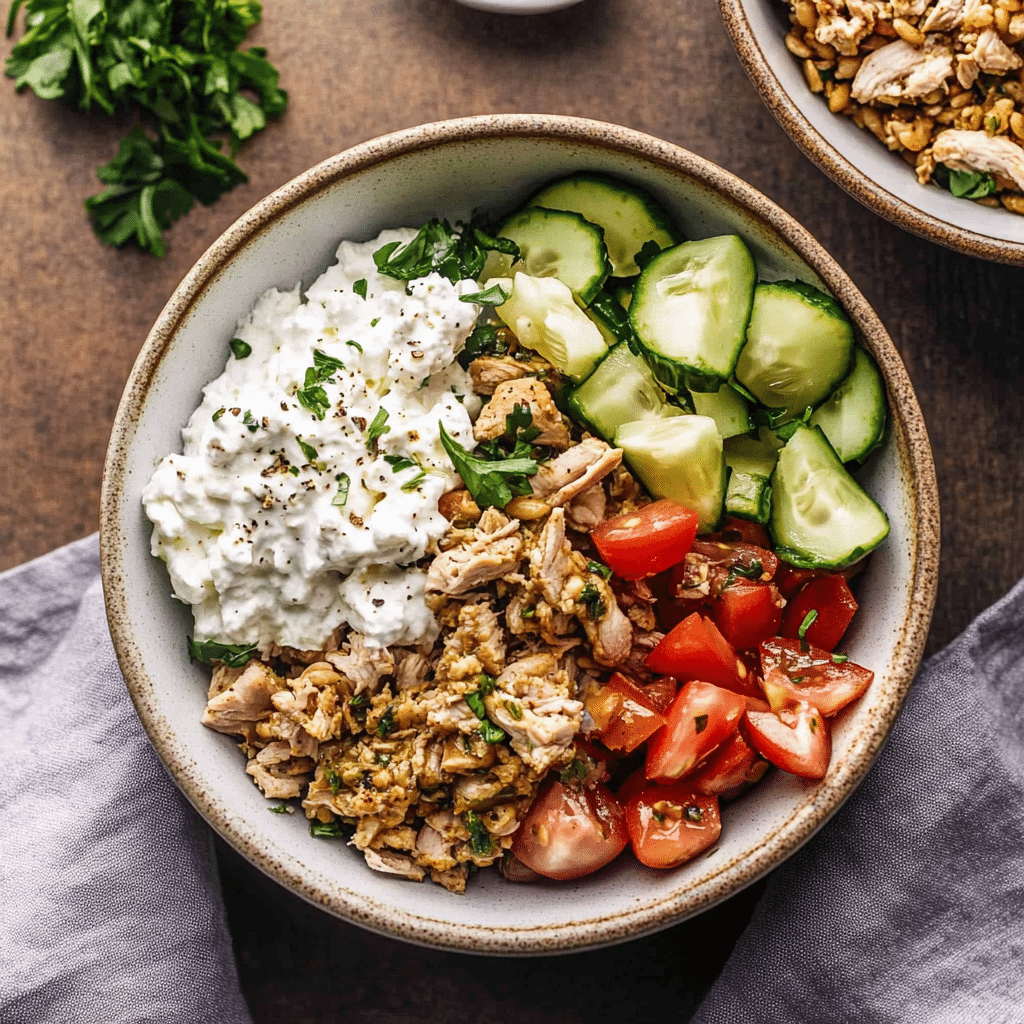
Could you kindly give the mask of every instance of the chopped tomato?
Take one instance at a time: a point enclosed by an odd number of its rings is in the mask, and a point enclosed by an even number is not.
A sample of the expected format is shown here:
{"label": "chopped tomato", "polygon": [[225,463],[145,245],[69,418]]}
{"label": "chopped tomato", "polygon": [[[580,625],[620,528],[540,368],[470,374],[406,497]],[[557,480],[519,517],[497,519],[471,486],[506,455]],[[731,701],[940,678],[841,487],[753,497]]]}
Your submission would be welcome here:
{"label": "chopped tomato", "polygon": [[654,680],[643,687],[643,691],[649,702],[659,713],[664,714],[675,699],[679,689],[679,682],[675,677],[665,676]]}
{"label": "chopped tomato", "polygon": [[682,561],[693,543],[698,525],[697,514],[667,499],[663,499],[607,520],[596,526],[590,534],[604,562],[616,573],[626,579],[638,579],[658,573]]}
{"label": "chopped tomato", "polygon": [[807,643],[785,638],[773,638],[763,642],[760,648],[763,688],[773,709],[804,700],[815,706],[826,716],[833,715],[864,694],[875,676],[872,671]]}
{"label": "chopped tomato", "polygon": [[775,587],[770,584],[737,582],[723,590],[713,609],[713,618],[721,633],[736,651],[756,649],[762,641],[777,635],[783,615],[782,602]]}
{"label": "chopped tomato", "polygon": [[729,544],[703,538],[694,541],[692,551],[723,567],[733,579],[743,578],[754,581],[768,582],[773,578],[779,564],[779,559],[771,550],[740,542]]}
{"label": "chopped tomato", "polygon": [[737,724],[746,709],[746,701],[742,695],[704,681],[694,680],[684,685],[667,713],[667,724],[648,742],[645,771],[647,779],[668,782],[682,777],[735,731]]}
{"label": "chopped tomato", "polygon": [[827,651],[833,650],[852,620],[858,605],[843,576],[838,574],[820,576],[804,585],[786,607],[781,626],[781,636],[797,639],[802,627],[808,622],[802,637],[808,642]]}
{"label": "chopped tomato", "polygon": [[769,766],[738,730],[709,756],[706,761],[684,780],[698,793],[718,796],[731,794],[746,786],[759,780]]}
{"label": "chopped tomato", "polygon": [[626,820],[630,838],[636,858],[646,866],[654,868],[674,868],[699,855],[714,845],[722,832],[717,797],[697,794],[684,782],[669,786],[648,786],[632,797],[626,805]]}
{"label": "chopped tomato", "polygon": [[699,679],[732,688],[747,679],[748,670],[711,620],[694,612],[671,630],[646,657],[646,666],[655,672],[687,679]]}
{"label": "chopped tomato", "polygon": [[602,743],[611,750],[630,752],[634,750],[665,724],[665,718],[652,703],[645,690],[617,671],[600,691],[587,698],[586,707],[599,730]]}
{"label": "chopped tomato", "polygon": [[719,529],[709,539],[730,543],[740,542],[768,550],[771,546],[771,539],[765,526],[755,522],[737,517],[725,517]]}
{"label": "chopped tomato", "polygon": [[757,751],[774,765],[797,776],[817,780],[824,778],[831,758],[831,738],[827,721],[817,708],[805,701],[776,712],[746,711],[745,720],[750,741]]}
{"label": "chopped tomato", "polygon": [[606,787],[599,785],[592,790],[576,790],[557,781],[549,781],[543,787],[514,836],[511,851],[516,858],[537,873],[558,880],[574,879],[592,873],[611,861],[624,849],[629,840],[623,807]]}
{"label": "chopped tomato", "polygon": [[813,569],[795,567],[784,562],[780,562],[774,580],[782,595],[787,601],[793,598],[803,586],[812,580],[818,578],[822,575],[822,571]]}

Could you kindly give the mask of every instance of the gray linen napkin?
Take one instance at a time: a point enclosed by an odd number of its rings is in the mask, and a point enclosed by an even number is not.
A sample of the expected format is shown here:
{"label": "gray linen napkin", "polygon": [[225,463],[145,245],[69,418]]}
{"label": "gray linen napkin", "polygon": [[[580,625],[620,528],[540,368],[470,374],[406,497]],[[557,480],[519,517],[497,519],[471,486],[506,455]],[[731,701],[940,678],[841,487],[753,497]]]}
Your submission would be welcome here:
{"label": "gray linen napkin", "polygon": [[692,1020],[693,1024],[735,1024],[739,1022],[827,1022],[834,1024],[1019,1024],[1024,1021],[1024,585],[1023,581],[922,668],[881,755],[866,779],[826,828],[775,873],[724,970]]}
{"label": "gray linen napkin", "polygon": [[215,868],[211,833],[175,787],[146,738],[117,667],[107,628],[99,579],[97,538],[93,536],[0,575],[0,749],[4,771],[0,808],[0,1015],[3,1024],[206,1024],[252,1024],[240,991]]}

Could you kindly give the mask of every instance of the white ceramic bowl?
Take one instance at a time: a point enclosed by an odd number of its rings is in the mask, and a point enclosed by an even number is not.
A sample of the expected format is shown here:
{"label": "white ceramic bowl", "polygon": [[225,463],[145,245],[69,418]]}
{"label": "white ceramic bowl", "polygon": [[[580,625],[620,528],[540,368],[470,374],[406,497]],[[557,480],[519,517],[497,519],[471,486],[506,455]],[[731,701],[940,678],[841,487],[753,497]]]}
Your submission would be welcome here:
{"label": "white ceramic bowl", "polygon": [[[779,208],[725,171],[681,149],[625,128],[567,117],[507,114],[425,125],[366,143],[319,164],[257,205],[209,248],[172,297],[142,348],[118,411],[106,463],[101,516],[102,565],[111,633],[128,686],[152,742],[180,787],[210,824],[246,857],[295,893],[352,922],[420,944],[481,953],[538,954],[611,944],[671,925],[724,899],[780,863],[824,823],[864,776],[891,726],[919,663],[934,600],[938,554],[938,509],[935,477],[924,424],[904,368],[883,327],[848,277],[807,233]],[[668,208],[691,237],[738,231],[751,244],[764,278],[797,277],[828,289],[842,302],[887,377],[893,411],[891,436],[865,479],[892,519],[892,534],[861,579],[862,608],[846,646],[851,657],[876,671],[874,683],[863,699],[836,725],[834,759],[827,778],[816,786],[779,774],[724,810],[723,838],[712,852],[673,872],[651,871],[625,856],[597,875],[573,883],[513,885],[486,871],[473,878],[466,895],[372,873],[354,848],[311,838],[302,816],[275,815],[247,775],[234,741],[200,726],[209,672],[188,662],[183,637],[192,629],[189,611],[171,599],[165,567],[149,555],[149,531],[139,496],[158,458],[180,448],[180,430],[197,404],[203,384],[220,373],[234,325],[266,288],[310,281],[328,265],[340,238],[368,239],[387,226],[416,225],[433,215],[466,216],[476,208],[509,212],[545,180],[582,168],[596,169],[640,183]]]}
{"label": "white ceramic bowl", "polygon": [[718,0],[721,15],[738,55],[757,90],[776,119],[808,157],[858,201],[894,224],[944,246],[980,258],[1024,266],[1024,216],[958,199],[939,187],[919,185],[913,170],[898,155],[887,150],[872,134],[859,128],[848,118],[832,114],[821,97],[809,91],[799,63],[785,47],[784,39],[790,27],[782,0]]}

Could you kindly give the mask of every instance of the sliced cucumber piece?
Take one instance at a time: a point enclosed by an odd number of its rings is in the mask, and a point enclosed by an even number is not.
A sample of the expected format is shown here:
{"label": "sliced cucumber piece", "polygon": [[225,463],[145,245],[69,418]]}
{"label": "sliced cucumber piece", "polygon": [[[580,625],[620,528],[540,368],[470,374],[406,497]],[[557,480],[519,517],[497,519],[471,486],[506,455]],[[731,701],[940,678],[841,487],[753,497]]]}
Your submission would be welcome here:
{"label": "sliced cucumber piece", "polygon": [[842,568],[855,562],[878,545],[889,533],[889,522],[884,512],[847,471],[820,428],[800,425],[781,450],[772,477],[772,505],[769,526],[779,557],[799,567],[822,568]]}
{"label": "sliced cucumber piece", "polygon": [[631,351],[624,341],[614,347],[585,381],[568,394],[567,403],[570,413],[580,422],[607,441],[612,441],[617,428],[624,423],[644,419],[683,415],[683,410],[666,402],[664,393],[656,381],[647,363]]}
{"label": "sliced cucumber piece", "polygon": [[715,392],[731,376],[746,335],[756,279],[755,263],[745,243],[738,236],[729,235],[682,243],[659,254],[644,268],[637,282],[629,312],[630,320],[657,377],[670,391],[686,388],[692,391]]}
{"label": "sliced cucumber piece", "polygon": [[692,400],[697,414],[711,417],[717,424],[720,434],[724,439],[747,433],[753,429],[748,402],[737,391],[728,384],[724,384],[715,392],[710,393],[692,392]]}
{"label": "sliced cucumber piece", "polygon": [[760,284],[756,287],[746,342],[735,367],[736,379],[760,402],[771,409],[786,409],[789,416],[799,415],[827,398],[849,372],[853,353],[853,329],[838,303],[824,292],[802,282],[787,281]]}
{"label": "sliced cucumber piece", "polygon": [[724,454],[729,473],[725,502],[725,509],[728,514],[755,521],[763,524],[768,522],[771,505],[771,491],[770,478],[777,460],[777,449],[753,437],[731,437],[724,442]]}
{"label": "sliced cucumber piece", "polygon": [[655,242],[662,250],[681,241],[664,210],[644,191],[613,178],[598,174],[584,172],[551,183],[533,196],[527,205],[574,212],[602,228],[613,274],[624,278],[639,273],[635,258],[646,242]]}
{"label": "sliced cucumber piece", "polygon": [[503,278],[492,279],[491,285],[500,284],[509,295],[507,301],[496,307],[495,312],[514,333],[522,345],[537,352],[574,381],[588,377],[609,349],[598,329],[578,306],[569,287],[555,277],[537,278],[518,272],[511,281]]}
{"label": "sliced cucumber piece", "polygon": [[723,507],[726,485],[726,469],[723,454],[723,443],[713,419],[704,416],[684,415],[668,418],[648,419],[624,423],[615,431],[614,444],[622,449],[630,468],[654,497],[671,499],[698,514],[700,533],[712,532],[718,526]]}
{"label": "sliced cucumber piece", "polygon": [[509,238],[519,246],[521,256],[513,265],[511,257],[500,254],[486,262],[481,277],[486,283],[491,277],[508,277],[517,271],[539,278],[553,277],[563,282],[578,296],[584,305],[590,302],[601,288],[610,271],[602,229],[576,213],[529,206],[510,217],[500,226],[499,235]]}
{"label": "sliced cucumber piece", "polygon": [[811,417],[810,423],[820,427],[842,461],[863,460],[880,443],[884,433],[887,411],[886,391],[882,376],[871,356],[861,346],[855,346],[853,368],[828,400],[818,407]]}

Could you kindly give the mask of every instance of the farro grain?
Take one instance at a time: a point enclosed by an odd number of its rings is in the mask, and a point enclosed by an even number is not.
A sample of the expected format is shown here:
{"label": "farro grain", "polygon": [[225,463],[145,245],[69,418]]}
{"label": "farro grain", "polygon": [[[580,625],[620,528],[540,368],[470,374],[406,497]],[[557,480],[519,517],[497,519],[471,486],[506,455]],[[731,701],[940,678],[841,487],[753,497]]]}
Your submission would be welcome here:
{"label": "farro grain", "polygon": [[948,105],[955,110],[962,110],[973,103],[973,94],[970,92],[963,92],[958,95],[951,98]]}
{"label": "farro grain", "polygon": [[1010,129],[1017,138],[1024,140],[1024,114],[1018,111],[1016,111],[1010,115],[1009,122]]}
{"label": "farro grain", "polygon": [[822,93],[824,87],[819,71],[811,60],[805,60],[802,65],[805,78],[812,93]]}
{"label": "farro grain", "polygon": [[907,21],[901,18],[893,19],[892,25],[897,35],[906,42],[913,46],[918,47],[923,46],[925,42],[925,35],[916,27],[912,25]]}
{"label": "farro grain", "polygon": [[851,87],[849,82],[834,83],[829,83],[832,87],[828,99],[828,104],[829,108],[832,113],[840,113],[846,108],[850,101]]}
{"label": "farro grain", "polygon": [[837,62],[835,78],[840,79],[853,79],[859,69],[862,62],[862,58],[856,57],[841,57]]}
{"label": "farro grain", "polygon": [[813,51],[805,43],[798,32],[794,29],[785,38],[785,44],[789,52],[802,59],[806,59],[811,57]]}
{"label": "farro grain", "polygon": [[1010,15],[1009,11],[999,8],[994,13],[994,19],[995,27],[1000,36],[1005,37],[1009,31]]}
{"label": "farro grain", "polygon": [[1002,196],[1002,205],[1008,210],[1019,215],[1024,215],[1024,196],[1017,194],[1010,193]]}
{"label": "farro grain", "polygon": [[1001,204],[1000,200],[994,196],[989,196],[974,200],[977,204],[992,208],[999,208]]}
{"label": "farro grain", "polygon": [[816,26],[817,20],[817,12],[814,4],[808,0],[798,0],[794,5],[794,14],[797,22],[806,29],[812,29]]}

